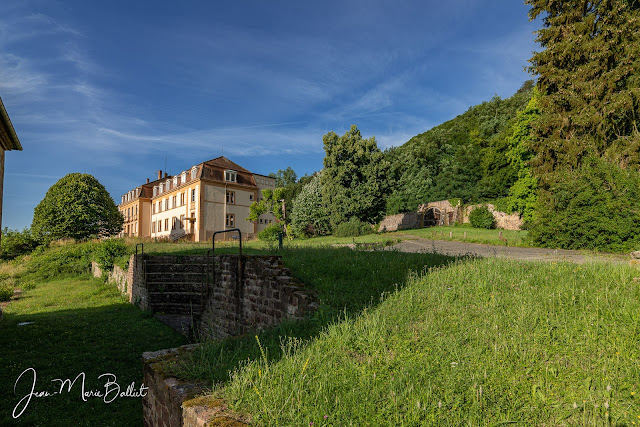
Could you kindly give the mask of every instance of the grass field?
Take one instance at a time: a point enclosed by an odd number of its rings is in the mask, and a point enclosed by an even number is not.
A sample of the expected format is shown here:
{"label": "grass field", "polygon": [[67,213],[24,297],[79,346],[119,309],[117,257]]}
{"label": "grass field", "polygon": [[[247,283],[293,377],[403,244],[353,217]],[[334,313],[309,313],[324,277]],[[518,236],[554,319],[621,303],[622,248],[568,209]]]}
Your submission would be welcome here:
{"label": "grass field", "polygon": [[283,336],[301,343],[311,341],[327,326],[347,316],[357,315],[366,307],[372,307],[380,302],[381,295],[390,293],[404,286],[409,274],[453,262],[454,258],[436,254],[410,254],[391,251],[354,251],[348,248],[309,248],[285,249],[279,253],[292,274],[317,294],[321,306],[315,315],[300,322],[288,323],[259,333],[260,345],[253,335],[217,341],[207,342],[196,351],[191,359],[181,366],[176,367],[175,374],[192,379],[206,379],[214,383],[229,381],[229,374],[248,360],[256,360],[263,357],[262,350],[269,360],[278,360],[282,355],[281,340]]}
{"label": "grass field", "polygon": [[[508,230],[486,229],[474,228],[468,225],[459,225],[457,226],[440,226],[400,231],[396,233],[401,238],[404,236],[406,238],[411,235],[428,239],[450,240],[473,243],[478,243],[505,246],[515,246],[526,247],[530,246],[527,242],[527,236],[528,232],[525,230],[518,231]],[[502,239],[500,237],[501,233]]]}
{"label": "grass field", "polygon": [[[85,275],[50,280],[32,279],[30,289],[24,291],[21,297],[7,307],[0,327],[0,425],[49,426],[142,426],[142,398],[119,398],[110,403],[94,397],[83,401],[81,397],[82,379],[78,380],[71,391],[44,398],[32,398],[22,415],[18,419],[13,418],[14,408],[16,416],[25,406],[18,404],[24,396],[28,395],[33,383],[32,371],[27,372],[16,385],[19,376],[31,367],[37,375],[35,391],[60,391],[59,383],[53,379],[73,379],[84,372],[86,390],[104,390],[108,378],[98,378],[101,374],[112,373],[123,392],[132,382],[138,387],[142,384],[141,353],[185,344],[185,339],[152,317],[126,302],[113,287]],[[21,266],[18,273],[35,277],[35,269],[28,272]],[[5,264],[3,270],[12,270]]]}
{"label": "grass field", "polygon": [[[293,274],[319,296],[320,310],[302,322],[289,322],[258,334],[206,343],[193,356],[172,370],[184,377],[210,380],[215,394],[226,399],[233,409],[252,415],[255,425],[291,426],[350,425],[640,425],[640,270],[627,265],[518,262],[495,259],[459,259],[433,254],[414,254],[376,250],[354,250],[331,245],[353,243],[353,238],[327,238],[288,242],[282,252],[263,242],[245,244],[245,253],[279,253]],[[37,372],[36,391],[53,390],[55,378],[72,380],[84,371],[87,389],[105,388],[99,374],[114,373],[119,385],[142,384],[140,353],[183,344],[186,340],[125,301],[114,288],[88,276],[87,267],[95,242],[50,248],[16,262],[0,264],[0,273],[26,290],[20,299],[10,304],[0,325],[0,425],[142,425],[141,398],[122,398],[108,404],[94,397],[83,401],[78,391],[32,400],[23,415],[15,421],[10,415],[31,384],[24,379],[13,389],[16,379],[29,367]],[[210,244],[145,243],[145,253],[204,253]],[[386,244],[390,234],[358,237],[355,242]],[[221,244],[221,252],[237,252],[237,244]],[[409,234],[431,232],[435,229],[410,230]]]}
{"label": "grass field", "polygon": [[453,266],[440,268],[412,279],[409,285],[386,298],[383,303],[331,325],[312,341],[283,340],[280,359],[254,359],[232,374],[232,380],[218,390],[237,410],[252,414],[257,425],[372,425],[640,425],[640,288],[633,278],[637,271],[625,266],[528,263],[491,259],[461,262]]}

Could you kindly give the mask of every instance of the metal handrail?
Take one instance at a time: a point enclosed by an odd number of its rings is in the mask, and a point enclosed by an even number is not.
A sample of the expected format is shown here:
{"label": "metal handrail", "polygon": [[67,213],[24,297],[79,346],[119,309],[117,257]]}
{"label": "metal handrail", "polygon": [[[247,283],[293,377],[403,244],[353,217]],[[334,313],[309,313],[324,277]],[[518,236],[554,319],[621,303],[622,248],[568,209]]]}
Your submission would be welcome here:
{"label": "metal handrail", "polygon": [[232,232],[237,232],[239,236],[239,255],[242,256],[242,237],[241,230],[237,228],[233,228],[233,229],[222,230],[214,232],[212,238],[212,250],[215,257],[215,236],[218,234]]}
{"label": "metal handrail", "polygon": [[143,256],[144,259],[144,244],[142,243],[138,243],[138,245],[137,243],[135,247],[136,253],[137,256],[138,254],[138,246],[141,246],[141,253]]}

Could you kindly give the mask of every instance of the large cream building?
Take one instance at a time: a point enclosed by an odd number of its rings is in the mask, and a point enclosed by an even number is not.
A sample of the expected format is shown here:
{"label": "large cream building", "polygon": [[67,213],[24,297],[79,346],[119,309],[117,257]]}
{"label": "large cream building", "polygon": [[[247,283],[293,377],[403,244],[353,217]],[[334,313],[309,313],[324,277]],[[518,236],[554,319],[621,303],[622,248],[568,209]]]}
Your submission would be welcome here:
{"label": "large cream building", "polygon": [[[261,197],[261,189],[275,189],[275,178],[252,173],[224,157],[220,157],[195,165],[179,174],[171,176],[159,172],[157,180],[143,184],[122,196],[122,201],[119,207],[125,218],[122,235],[157,238],[168,238],[175,239],[186,235],[193,241],[206,241],[211,239],[214,232],[232,228],[240,229],[244,237],[251,238],[275,220],[272,214],[264,214],[256,221],[245,220],[250,214],[249,206]],[[219,238],[229,238],[224,235]]]}

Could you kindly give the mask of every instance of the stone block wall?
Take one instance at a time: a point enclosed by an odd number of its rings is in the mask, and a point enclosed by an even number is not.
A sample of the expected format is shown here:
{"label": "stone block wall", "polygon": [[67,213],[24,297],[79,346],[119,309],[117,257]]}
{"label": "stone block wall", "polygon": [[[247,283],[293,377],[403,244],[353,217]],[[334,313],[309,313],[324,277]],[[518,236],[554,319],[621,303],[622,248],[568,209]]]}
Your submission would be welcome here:
{"label": "stone block wall", "polygon": [[[113,271],[108,273],[107,281],[115,284],[131,303],[138,305],[141,309],[168,314],[182,314],[189,313],[194,316],[194,323],[198,325],[199,339],[215,339],[238,335],[276,325],[284,319],[300,319],[319,307],[308,289],[291,277],[280,256],[243,256],[240,264],[238,255],[223,255],[214,257],[215,275],[205,268],[211,264],[211,258],[204,256],[179,256],[175,255],[153,256],[131,255],[127,272],[116,266]],[[103,273],[97,264],[92,263],[93,274],[99,278]]]}
{"label": "stone block wall", "polygon": [[214,279],[200,321],[200,334],[202,339],[215,339],[238,335],[251,331],[273,326],[285,319],[300,319],[317,308],[317,304],[307,290],[291,276],[289,270],[285,268],[280,256],[244,256],[240,267],[238,255],[224,255],[216,257]]}
{"label": "stone block wall", "polygon": [[[518,213],[507,214],[507,213],[496,210],[495,206],[491,204],[486,204],[489,210],[493,215],[496,222],[496,228],[507,230],[520,230],[522,226],[523,222]],[[478,204],[465,207],[463,215],[463,223],[469,223],[469,215],[472,210],[477,207],[483,206],[483,204]]]}
{"label": "stone block wall", "polygon": [[378,232],[388,232],[406,229],[410,229],[422,227],[422,214],[418,212],[410,212],[408,213],[398,214],[385,217],[380,224]]}
{"label": "stone block wall", "polygon": [[[126,271],[116,265],[113,270],[107,273],[106,281],[115,285],[122,294],[127,296],[129,302],[137,305],[144,310],[149,310],[148,299],[148,292],[144,283],[144,266],[142,260],[142,255],[132,254],[128,262],[128,267]],[[91,271],[94,277],[102,277],[104,273],[96,262],[92,260]]]}
{"label": "stone block wall", "polygon": [[143,353],[143,383],[148,388],[147,393],[143,398],[144,427],[172,427],[176,426],[195,427],[214,425],[235,426],[246,426],[250,418],[232,412],[228,410],[223,400],[205,395],[207,390],[205,383],[194,381],[183,381],[166,374],[165,365],[172,363],[177,359],[194,350],[197,345],[189,345],[176,348]]}

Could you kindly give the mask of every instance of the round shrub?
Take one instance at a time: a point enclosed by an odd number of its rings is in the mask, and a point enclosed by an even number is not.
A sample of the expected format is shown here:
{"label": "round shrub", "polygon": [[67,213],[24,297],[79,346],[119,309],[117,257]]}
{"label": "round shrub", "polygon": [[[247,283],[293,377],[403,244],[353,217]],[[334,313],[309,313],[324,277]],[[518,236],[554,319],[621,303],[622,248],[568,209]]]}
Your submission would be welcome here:
{"label": "round shrub", "polygon": [[116,258],[127,254],[127,247],[123,240],[117,239],[107,239],[98,246],[95,253],[96,260],[103,271],[108,271],[112,269]]}
{"label": "round shrub", "polygon": [[341,223],[335,228],[333,235],[336,237],[356,237],[362,235],[374,233],[370,225],[366,223],[361,221],[357,217],[352,217],[349,221]]}
{"label": "round shrub", "polygon": [[278,223],[272,223],[263,230],[258,233],[258,239],[265,241],[278,241],[278,236],[282,231],[282,226]]}
{"label": "round shrub", "polygon": [[477,228],[481,228],[490,229],[495,228],[495,220],[493,214],[489,210],[487,206],[480,206],[475,208],[470,212],[469,216],[469,220],[472,227]]}
{"label": "round shrub", "polygon": [[0,284],[0,302],[7,301],[9,301],[13,295],[14,291],[13,287],[9,286],[5,284]]}

